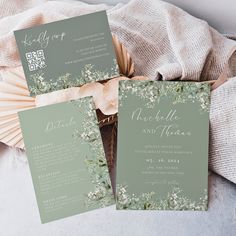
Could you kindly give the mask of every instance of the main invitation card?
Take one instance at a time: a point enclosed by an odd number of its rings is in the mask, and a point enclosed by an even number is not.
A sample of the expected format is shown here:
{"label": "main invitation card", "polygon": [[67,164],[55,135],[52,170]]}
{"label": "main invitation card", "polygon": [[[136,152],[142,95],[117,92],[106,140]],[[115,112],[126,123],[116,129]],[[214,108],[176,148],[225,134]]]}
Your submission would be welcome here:
{"label": "main invitation card", "polygon": [[50,92],[76,86],[95,81],[103,80],[120,75],[112,42],[112,38],[108,22],[107,16],[105,11],[94,13],[71,18],[17,31],[14,32],[28,86],[31,96]]}
{"label": "main invitation card", "polygon": [[157,210],[207,210],[208,197],[207,193],[208,185],[208,148],[209,126],[209,104],[210,90],[209,85],[204,83],[184,82],[138,81],[120,81],[119,94],[118,148],[117,169],[116,203],[118,209]]}
{"label": "main invitation card", "polygon": [[114,204],[114,199],[106,160],[95,111],[91,96],[77,100],[46,106],[25,111],[20,112],[19,116],[25,144],[26,150],[36,195],[42,223],[43,223],[80,213]]}

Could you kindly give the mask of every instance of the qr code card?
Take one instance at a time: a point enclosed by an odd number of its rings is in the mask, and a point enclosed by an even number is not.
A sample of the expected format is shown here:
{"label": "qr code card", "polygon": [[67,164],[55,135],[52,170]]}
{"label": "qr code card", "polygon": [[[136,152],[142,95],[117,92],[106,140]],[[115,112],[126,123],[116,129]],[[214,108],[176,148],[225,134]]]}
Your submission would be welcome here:
{"label": "qr code card", "polygon": [[44,52],[43,50],[38,50],[36,51],[28,52],[25,54],[28,64],[29,71],[36,71],[36,70],[45,68],[46,66]]}

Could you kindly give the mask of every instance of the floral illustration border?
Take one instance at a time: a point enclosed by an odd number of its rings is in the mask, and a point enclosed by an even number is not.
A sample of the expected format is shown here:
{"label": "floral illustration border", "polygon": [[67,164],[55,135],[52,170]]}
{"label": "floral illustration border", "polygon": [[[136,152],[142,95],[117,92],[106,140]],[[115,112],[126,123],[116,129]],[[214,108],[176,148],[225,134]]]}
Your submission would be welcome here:
{"label": "floral illustration border", "polygon": [[159,103],[161,98],[167,96],[173,99],[173,104],[183,103],[187,103],[191,102],[192,103],[199,102],[201,112],[209,112],[210,101],[210,97],[209,90],[210,89],[209,84],[205,83],[191,82],[178,82],[156,81],[132,81],[129,80],[125,81],[120,81],[119,88],[119,105],[122,106],[122,101],[126,99],[129,94],[135,95],[140,99],[145,100],[147,108],[153,108],[155,104]]}
{"label": "floral illustration border", "polygon": [[95,65],[90,64],[86,64],[82,70],[80,76],[76,77],[72,77],[70,73],[67,73],[58,77],[57,79],[53,78],[49,79],[44,78],[44,74],[41,70],[37,73],[31,75],[29,81],[30,81],[29,86],[29,88],[31,95],[35,96],[44,93],[48,93],[56,90],[60,90],[72,87],[77,87],[87,83],[104,80],[111,78],[115,76],[119,75],[119,70],[118,65],[116,59],[113,59],[113,65],[110,69],[106,71],[102,71],[95,69]]}
{"label": "floral illustration border", "polygon": [[207,190],[205,188],[202,195],[198,201],[194,201],[185,196],[184,191],[178,187],[174,187],[171,191],[167,193],[166,198],[162,199],[159,198],[157,193],[155,192],[142,193],[138,195],[134,194],[129,194],[127,190],[128,186],[126,185],[117,185],[116,194],[117,205],[117,209],[122,209],[145,210],[191,210],[196,211],[207,210],[208,198]]}
{"label": "floral illustration border", "polygon": [[73,135],[74,140],[77,141],[89,144],[90,151],[95,154],[91,157],[85,156],[84,162],[90,175],[91,181],[94,186],[93,190],[86,194],[86,201],[85,203],[88,208],[97,207],[104,207],[109,205],[114,204],[115,201],[112,189],[109,173],[107,162],[104,151],[101,137],[97,119],[96,118],[96,113],[95,108],[92,101],[92,97],[87,97],[80,99],[71,101],[76,108],[81,112],[87,114],[82,123],[82,126],[75,129]]}

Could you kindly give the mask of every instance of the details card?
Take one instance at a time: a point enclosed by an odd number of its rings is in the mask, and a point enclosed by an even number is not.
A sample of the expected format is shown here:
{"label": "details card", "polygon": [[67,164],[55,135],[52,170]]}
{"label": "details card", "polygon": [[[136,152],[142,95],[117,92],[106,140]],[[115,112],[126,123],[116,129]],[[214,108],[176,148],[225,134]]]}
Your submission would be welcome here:
{"label": "details card", "polygon": [[210,89],[208,84],[204,83],[186,82],[136,81],[120,81],[119,94],[118,148],[117,169],[116,201],[117,209],[160,210],[207,210],[208,196],[208,153]]}
{"label": "details card", "polygon": [[35,191],[42,223],[46,223],[50,221],[62,218],[80,213],[114,204],[114,199],[106,160],[95,111],[91,97],[86,97],[78,100],[50,105],[25,111],[19,112],[19,116],[27,154]]}
{"label": "details card", "polygon": [[112,42],[112,38],[108,22],[107,16],[105,11],[94,13],[54,22],[26,29],[20,30],[14,32],[28,86],[31,96],[50,92],[76,86],[95,81],[103,80],[120,75]]}

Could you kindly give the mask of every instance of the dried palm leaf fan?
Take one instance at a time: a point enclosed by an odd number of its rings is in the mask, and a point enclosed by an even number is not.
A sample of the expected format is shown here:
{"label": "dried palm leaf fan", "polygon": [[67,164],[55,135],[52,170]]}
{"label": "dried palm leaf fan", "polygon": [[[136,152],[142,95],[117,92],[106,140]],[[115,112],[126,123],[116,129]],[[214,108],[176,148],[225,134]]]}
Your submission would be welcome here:
{"label": "dried palm leaf fan", "polygon": [[119,66],[120,74],[130,78],[133,76],[134,72],[134,64],[130,55],[124,45],[120,43],[118,39],[114,36],[113,37],[113,43],[115,50],[117,61]]}
{"label": "dried palm leaf fan", "polygon": [[[19,121],[17,112],[36,107],[34,97],[30,97],[29,92],[22,67],[20,66],[15,68],[14,68],[3,71],[0,72],[0,141],[10,146],[21,148],[24,148],[24,144]],[[120,71],[120,73],[128,77],[132,76],[134,72],[134,65],[131,59],[129,54],[123,45],[113,35],[113,41],[118,63]],[[99,122],[101,127],[115,122],[116,118],[116,115],[108,116],[103,115],[102,113],[98,111],[98,116]]]}
{"label": "dried palm leaf fan", "polygon": [[6,71],[1,72],[2,78],[3,78],[0,82],[0,141],[10,146],[16,146],[14,147],[24,148],[24,145],[20,125],[18,117],[17,112],[35,107],[34,98],[30,97],[25,78],[21,66],[13,69]]}

